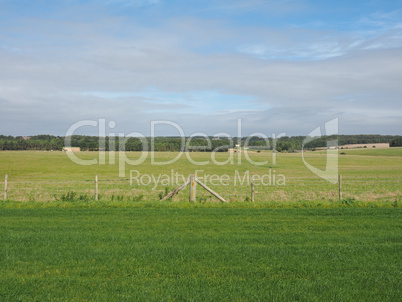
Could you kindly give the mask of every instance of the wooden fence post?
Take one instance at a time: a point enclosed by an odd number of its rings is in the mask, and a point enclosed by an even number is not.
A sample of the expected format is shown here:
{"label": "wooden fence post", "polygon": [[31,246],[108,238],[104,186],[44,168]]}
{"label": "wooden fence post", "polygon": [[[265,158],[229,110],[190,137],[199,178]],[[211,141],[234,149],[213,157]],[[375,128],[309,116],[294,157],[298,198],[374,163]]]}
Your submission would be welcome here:
{"label": "wooden fence post", "polygon": [[254,174],[251,178],[251,202],[254,202]]}
{"label": "wooden fence post", "polygon": [[196,184],[195,175],[191,174],[190,179],[190,194],[189,201],[192,202],[196,202]]}
{"label": "wooden fence post", "polygon": [[226,200],[217,193],[204,184],[204,183],[197,179],[195,179],[198,184],[210,193],[216,197],[221,201],[223,202],[227,202]]}
{"label": "wooden fence post", "polygon": [[190,202],[196,202],[196,185],[197,183],[206,190],[213,195],[223,202],[227,202],[226,200],[217,193],[211,189],[203,183],[198,179],[197,179],[195,175],[191,174],[185,183],[184,183],[175,189],[167,195],[162,199],[160,200],[163,201],[172,197],[188,185],[190,185],[190,194],[189,198]]}
{"label": "wooden fence post", "polygon": [[338,179],[339,193],[339,200],[342,200],[342,176],[340,175],[338,175]]}
{"label": "wooden fence post", "polygon": [[7,194],[8,178],[8,174],[5,174],[5,178],[4,191],[4,200],[7,200]]}
{"label": "wooden fence post", "polygon": [[95,200],[98,201],[98,192],[99,194],[98,189],[98,174],[96,174],[95,177]]}
{"label": "wooden fence post", "polygon": [[186,182],[181,185],[168,194],[162,199],[160,200],[162,201],[166,200],[172,197],[176,194],[181,190],[187,186],[190,182],[190,178],[188,178]]}

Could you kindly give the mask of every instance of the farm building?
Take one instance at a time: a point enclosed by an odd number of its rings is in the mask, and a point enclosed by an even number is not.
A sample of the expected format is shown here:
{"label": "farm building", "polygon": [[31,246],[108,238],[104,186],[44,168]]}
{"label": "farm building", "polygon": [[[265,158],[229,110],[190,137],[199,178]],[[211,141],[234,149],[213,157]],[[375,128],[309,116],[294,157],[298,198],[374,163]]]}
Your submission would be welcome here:
{"label": "farm building", "polygon": [[81,147],[63,147],[63,151],[75,152],[79,152],[81,151],[80,148]]}

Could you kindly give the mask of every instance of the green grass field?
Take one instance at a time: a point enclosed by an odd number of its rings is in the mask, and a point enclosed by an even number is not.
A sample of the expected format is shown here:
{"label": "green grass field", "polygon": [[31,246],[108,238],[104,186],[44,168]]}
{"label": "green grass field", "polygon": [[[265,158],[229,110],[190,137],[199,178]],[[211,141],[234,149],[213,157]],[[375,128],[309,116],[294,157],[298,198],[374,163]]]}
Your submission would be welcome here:
{"label": "green grass field", "polygon": [[251,209],[207,208],[175,209],[167,206],[159,208],[125,209],[59,209],[55,208],[27,209],[0,209],[0,301],[267,301],[399,301],[402,294],[401,279],[402,264],[400,254],[402,246],[401,209]]}
{"label": "green grass field", "polygon": [[[343,177],[343,200],[338,201],[338,185],[323,181],[306,168],[299,153],[278,153],[274,164],[271,152],[250,153],[254,161],[269,160],[267,164],[258,167],[235,155],[232,163],[217,165],[212,163],[210,153],[191,153],[192,159],[199,161],[211,161],[205,166],[192,165],[184,155],[176,162],[165,166],[152,165],[149,157],[139,166],[125,165],[126,177],[119,177],[118,157],[115,164],[84,166],[75,164],[62,152],[0,152],[0,177],[9,176],[7,200],[0,200],[0,301],[328,301],[399,301],[402,294],[400,253],[402,241],[401,206],[402,148],[376,150],[349,150],[339,157],[340,173]],[[171,200],[160,202],[158,196],[176,185],[130,185],[129,171],[134,169],[142,175],[170,174],[171,170],[187,176],[199,169],[198,176],[230,202],[222,204],[198,187],[196,203],[188,203],[188,190],[184,190]],[[285,176],[285,185],[256,185],[256,202],[250,202],[250,184],[235,183],[235,173],[265,176],[271,170],[272,174]],[[315,167],[325,168],[325,151],[305,153],[306,160]],[[229,185],[216,184],[204,178],[213,174],[230,176]],[[99,174],[100,201],[94,201],[94,175]],[[156,153],[157,161],[173,159],[178,153]],[[84,152],[78,155],[84,159],[94,159],[98,153]],[[215,157],[220,163],[230,159],[231,154],[223,153]],[[70,191],[76,195],[70,200],[62,200]],[[138,158],[140,153],[129,153],[130,159]]]}
{"label": "green grass field", "polygon": [[[300,153],[278,153],[274,155],[270,152],[250,153],[251,159],[257,162],[268,161],[268,163],[261,166],[252,164],[242,154],[239,162],[238,154],[218,153],[215,160],[220,163],[229,162],[223,165],[214,164],[211,158],[211,153],[190,153],[191,158],[198,162],[210,162],[205,165],[194,165],[183,155],[176,162],[166,165],[152,165],[150,154],[141,165],[123,165],[125,172],[124,177],[119,177],[120,162],[118,156],[113,157],[116,163],[111,164],[107,153],[105,164],[85,166],[74,163],[62,152],[0,152],[0,177],[4,180],[4,174],[8,174],[9,179],[8,190],[8,199],[16,201],[37,201],[54,202],[62,196],[72,191],[79,195],[93,197],[95,190],[94,182],[95,174],[99,174],[99,189],[102,201],[122,201],[139,200],[148,202],[159,201],[159,194],[164,194],[165,190],[172,190],[184,181],[164,183],[152,181],[147,185],[133,181],[130,185],[130,170],[134,171],[133,175],[139,175],[138,179],[144,175],[172,177],[172,171],[184,177],[196,172],[214,190],[230,202],[244,202],[250,198],[250,183],[242,181],[245,175],[267,176],[271,175],[271,179],[265,178],[264,184],[256,184],[255,202],[279,202],[284,203],[301,202],[332,203],[338,200],[338,185],[329,183],[312,173],[304,164]],[[402,148],[388,148],[390,149],[350,150],[338,150],[347,154],[339,156],[339,173],[343,178],[343,197],[361,202],[384,202],[389,204],[401,201],[402,165]],[[317,168],[324,169],[326,161],[325,151],[305,152],[306,161]],[[178,153],[158,152],[155,157],[158,162],[175,158]],[[200,202],[217,201],[201,188],[196,192]],[[211,175],[221,176],[226,174],[230,179],[223,185],[206,179]],[[97,159],[98,152],[82,152],[77,155],[83,159]],[[188,201],[188,193],[183,192],[173,198],[173,201],[184,202]],[[127,153],[130,160],[138,159],[142,153]],[[0,196],[3,195],[4,186],[0,186]]]}

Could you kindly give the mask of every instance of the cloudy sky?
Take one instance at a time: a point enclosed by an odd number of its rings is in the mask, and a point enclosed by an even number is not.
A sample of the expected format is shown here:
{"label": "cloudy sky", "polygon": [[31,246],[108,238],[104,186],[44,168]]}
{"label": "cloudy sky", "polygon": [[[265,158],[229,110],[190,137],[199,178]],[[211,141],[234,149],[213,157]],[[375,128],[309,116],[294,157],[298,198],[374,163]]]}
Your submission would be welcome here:
{"label": "cloudy sky", "polygon": [[[340,134],[402,134],[402,1],[374,0],[333,1],[317,0],[215,0],[192,1],[188,0],[0,0],[0,135],[28,135],[43,134],[64,135],[71,125],[82,120],[98,120],[102,118],[116,123],[115,129],[106,128],[106,132],[138,132],[149,136],[151,121],[169,120],[179,125],[187,136],[199,131],[211,135],[222,132],[237,135],[237,121],[241,117],[243,137],[254,132],[270,134],[304,135],[333,118],[339,118]],[[171,126],[158,125],[154,135],[178,135],[178,131]],[[93,127],[82,127],[77,132],[96,135],[97,129]]]}

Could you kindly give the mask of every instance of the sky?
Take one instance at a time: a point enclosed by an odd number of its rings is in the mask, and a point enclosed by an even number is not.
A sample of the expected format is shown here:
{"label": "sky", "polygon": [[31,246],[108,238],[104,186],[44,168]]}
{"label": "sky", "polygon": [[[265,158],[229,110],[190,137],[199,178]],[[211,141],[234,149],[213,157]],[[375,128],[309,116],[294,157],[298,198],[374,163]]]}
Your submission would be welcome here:
{"label": "sky", "polygon": [[[64,136],[70,127],[81,121],[106,121],[105,133],[151,135],[152,122],[170,121],[155,125],[154,135],[179,135],[179,128],[188,136],[198,132],[213,135],[224,133],[245,136],[255,133],[295,136],[305,135],[336,117],[339,122],[339,134],[379,134],[402,135],[402,0],[356,0],[352,1],[298,0],[205,0],[201,1],[169,0],[0,0],[0,134],[18,136],[45,134]],[[77,128],[76,134],[98,135],[99,127],[85,126]]]}

